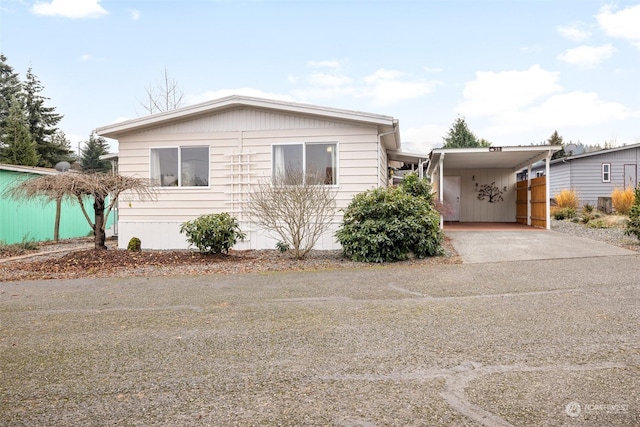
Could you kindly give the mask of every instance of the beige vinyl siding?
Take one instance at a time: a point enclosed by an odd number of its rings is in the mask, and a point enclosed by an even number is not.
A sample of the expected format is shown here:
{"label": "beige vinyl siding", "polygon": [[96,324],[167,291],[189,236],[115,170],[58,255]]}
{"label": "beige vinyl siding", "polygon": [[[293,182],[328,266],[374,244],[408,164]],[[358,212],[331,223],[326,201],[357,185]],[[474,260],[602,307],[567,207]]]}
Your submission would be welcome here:
{"label": "beige vinyl siding", "polygon": [[[445,170],[445,176],[461,176],[460,207],[460,222],[516,222],[516,196],[515,191],[516,173],[510,169],[456,169],[450,168]],[[479,200],[477,188],[485,184],[490,184],[493,182],[502,192],[503,201],[491,203],[486,200]]]}
{"label": "beige vinyl siding", "polygon": [[[130,237],[137,236],[143,240],[143,247],[165,248],[185,246],[184,237],[177,232],[180,223],[208,213],[230,212],[240,218],[242,228],[249,233],[249,240],[237,247],[242,248],[273,247],[275,241],[257,231],[241,211],[251,189],[271,176],[272,148],[274,144],[329,142],[337,144],[337,212],[330,232],[324,238],[321,247],[336,248],[333,233],[343,217],[339,210],[347,206],[355,194],[380,185],[382,172],[378,161],[386,163],[386,158],[379,160],[379,150],[376,126],[354,126],[339,122],[335,123],[312,119],[289,118],[276,114],[254,114],[245,109],[230,114],[223,113],[224,117],[204,117],[184,123],[160,127],[119,137],[119,172],[124,175],[149,178],[150,149],[155,148],[205,145],[209,147],[210,174],[209,187],[187,188],[159,187],[157,200],[144,202],[125,194],[121,196],[119,208],[121,247],[125,247]],[[237,153],[249,154],[249,164],[241,166],[246,173],[233,175],[232,162],[238,160]],[[244,124],[250,130],[233,130]],[[260,124],[251,124],[253,115]],[[282,130],[280,126],[298,126]],[[153,242],[145,246],[145,240]]]}
{"label": "beige vinyl siding", "polygon": [[[312,129],[345,128],[354,127],[354,125],[336,121],[325,120],[311,117],[283,114],[253,109],[235,109],[209,116],[187,120],[172,124],[166,125],[161,128],[163,134],[168,135],[190,133],[209,133],[233,131],[287,130],[296,129]],[[157,134],[157,127],[143,132],[140,134]]]}

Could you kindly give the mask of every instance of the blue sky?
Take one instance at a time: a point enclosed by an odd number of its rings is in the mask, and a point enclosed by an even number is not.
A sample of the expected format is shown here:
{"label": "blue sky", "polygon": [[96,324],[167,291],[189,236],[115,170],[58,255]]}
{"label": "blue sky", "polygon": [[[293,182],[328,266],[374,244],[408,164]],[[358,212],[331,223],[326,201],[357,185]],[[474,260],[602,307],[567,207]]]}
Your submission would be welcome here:
{"label": "blue sky", "polygon": [[583,0],[443,1],[362,0],[320,1],[144,0],[0,0],[0,50],[23,79],[30,65],[45,87],[44,94],[64,117],[60,125],[74,144],[86,139],[94,128],[146,114],[140,104],[145,97],[145,89],[161,80],[165,67],[184,91],[186,105],[233,94],[244,94],[389,115],[399,119],[404,152],[424,153],[442,144],[442,138],[458,115],[464,116],[473,133],[498,145],[527,145],[544,141],[556,130],[568,141],[602,145],[606,141],[620,145],[640,142],[640,0],[611,2]]}

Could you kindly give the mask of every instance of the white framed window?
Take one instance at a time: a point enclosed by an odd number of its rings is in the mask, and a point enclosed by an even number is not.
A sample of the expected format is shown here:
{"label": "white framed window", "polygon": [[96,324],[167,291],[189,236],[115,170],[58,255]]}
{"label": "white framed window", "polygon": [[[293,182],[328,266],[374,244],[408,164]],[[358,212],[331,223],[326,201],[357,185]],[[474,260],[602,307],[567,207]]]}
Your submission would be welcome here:
{"label": "white framed window", "polygon": [[609,163],[603,163],[602,166],[602,182],[611,182],[611,164]]}
{"label": "white framed window", "polygon": [[209,146],[187,146],[183,147],[150,148],[150,178],[152,185],[164,187],[204,187],[209,186]]}
{"label": "white framed window", "polygon": [[281,177],[294,176],[298,175],[302,178],[312,176],[317,177],[324,182],[325,185],[337,185],[337,143],[333,142],[324,142],[320,143],[278,144],[273,144],[272,169],[272,178]]}

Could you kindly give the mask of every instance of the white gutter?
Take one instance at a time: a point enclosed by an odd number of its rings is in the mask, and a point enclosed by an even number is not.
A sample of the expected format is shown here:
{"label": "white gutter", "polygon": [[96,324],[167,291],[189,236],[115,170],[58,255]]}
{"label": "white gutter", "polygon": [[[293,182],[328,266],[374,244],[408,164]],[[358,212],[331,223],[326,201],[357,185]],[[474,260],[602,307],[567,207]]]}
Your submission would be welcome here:
{"label": "white gutter", "polygon": [[[382,137],[393,134],[397,133],[397,129],[396,127],[397,123],[395,120],[393,123],[393,130],[388,132],[378,134],[378,147],[379,153],[378,151],[377,170],[377,176],[376,180],[378,183],[376,186],[378,189],[380,186],[380,181],[379,183],[380,176],[380,151],[382,148]],[[388,163],[388,157],[387,159],[387,165]]]}

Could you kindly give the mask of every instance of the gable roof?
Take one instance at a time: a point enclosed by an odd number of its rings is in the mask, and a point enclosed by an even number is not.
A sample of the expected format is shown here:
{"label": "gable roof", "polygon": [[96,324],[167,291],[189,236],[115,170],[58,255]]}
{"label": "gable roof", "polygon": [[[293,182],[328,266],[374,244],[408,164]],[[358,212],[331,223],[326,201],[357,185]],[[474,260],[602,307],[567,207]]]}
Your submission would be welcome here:
{"label": "gable roof", "polygon": [[626,145],[618,147],[610,148],[591,152],[574,155],[568,156],[553,160],[551,164],[562,162],[589,157],[608,154],[611,153],[625,150],[629,149],[633,149],[640,148],[640,143],[635,143],[637,144]]}
{"label": "gable roof", "polygon": [[98,135],[116,139],[123,134],[134,132],[162,124],[162,125],[233,109],[250,107],[260,109],[298,114],[340,121],[374,125],[378,128],[378,133],[385,136],[385,141],[392,140],[394,149],[400,149],[400,137],[398,120],[390,116],[326,107],[283,101],[266,99],[237,95],[227,97],[209,101],[173,110],[142,117],[97,128],[96,131]]}

